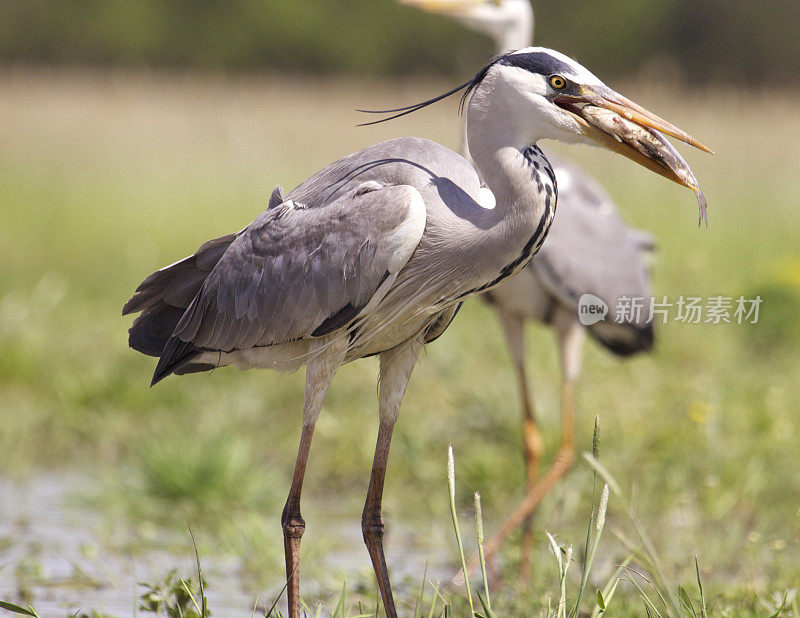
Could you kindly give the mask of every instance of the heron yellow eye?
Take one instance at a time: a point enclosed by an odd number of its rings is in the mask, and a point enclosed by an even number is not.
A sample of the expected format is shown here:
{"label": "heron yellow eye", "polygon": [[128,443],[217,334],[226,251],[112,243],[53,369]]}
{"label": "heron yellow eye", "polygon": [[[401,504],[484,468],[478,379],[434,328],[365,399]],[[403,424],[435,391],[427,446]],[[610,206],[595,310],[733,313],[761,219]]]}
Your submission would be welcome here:
{"label": "heron yellow eye", "polygon": [[559,90],[565,88],[567,84],[567,82],[565,78],[559,75],[553,75],[549,77],[549,82],[552,87]]}

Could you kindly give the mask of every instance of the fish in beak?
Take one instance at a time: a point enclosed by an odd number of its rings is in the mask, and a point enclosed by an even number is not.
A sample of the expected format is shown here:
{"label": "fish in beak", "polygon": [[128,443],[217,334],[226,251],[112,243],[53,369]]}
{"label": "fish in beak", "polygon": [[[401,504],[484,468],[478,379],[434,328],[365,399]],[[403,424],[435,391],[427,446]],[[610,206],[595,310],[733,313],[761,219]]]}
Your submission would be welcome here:
{"label": "fish in beak", "polygon": [[692,171],[686,162],[666,138],[665,134],[713,155],[711,150],[687,133],[605,86],[581,86],[579,93],[565,93],[556,95],[553,100],[554,104],[573,115],[579,123],[583,134],[604,146],[675,182],[696,192],[699,206],[699,222],[707,222],[707,202]]}

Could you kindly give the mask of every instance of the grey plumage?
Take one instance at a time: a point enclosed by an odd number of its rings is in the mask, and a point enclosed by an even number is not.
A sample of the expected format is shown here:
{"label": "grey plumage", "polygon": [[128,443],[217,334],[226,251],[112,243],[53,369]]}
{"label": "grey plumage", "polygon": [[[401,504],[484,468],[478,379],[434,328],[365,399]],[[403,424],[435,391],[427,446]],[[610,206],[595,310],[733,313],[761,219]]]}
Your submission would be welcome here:
{"label": "grey plumage", "polygon": [[[386,316],[402,316],[409,306],[427,297],[432,308],[423,316],[406,315],[406,322],[418,321],[433,326],[442,312],[473,291],[468,285],[474,276],[478,287],[492,284],[498,276],[482,276],[481,270],[500,272],[520,258],[523,250],[511,247],[486,260],[484,242],[458,242],[474,230],[484,228],[489,239],[501,232],[498,214],[479,205],[480,182],[473,168],[455,153],[435,143],[417,138],[402,138],[373,146],[332,164],[291,191],[284,200],[280,189],[273,192],[269,208],[244,230],[203,244],[197,253],[146,278],[124,309],[124,313],[141,312],[130,331],[130,345],[143,353],[162,356],[153,378],[155,383],[173,371],[181,373],[197,367],[184,367],[205,352],[215,350],[217,360],[207,353],[202,363],[209,368],[228,359],[220,353],[278,345],[353,327],[352,340],[371,354],[381,352],[380,345],[370,347],[369,340],[384,326],[375,315],[354,326],[355,319],[389,277],[395,287],[387,286]],[[408,224],[410,199],[415,193],[421,197],[426,210],[427,235],[409,239],[392,233]],[[390,265],[398,244],[411,242],[415,253],[397,282],[398,270]],[[544,189],[550,169],[527,171],[527,181],[541,173],[544,179],[533,184]],[[461,267],[466,274],[453,282],[453,269]],[[481,254],[482,270],[473,264]]]}
{"label": "grey plumage", "polygon": [[[590,334],[613,353],[624,356],[651,349],[654,339],[652,323],[648,322],[651,290],[647,255],[654,250],[653,238],[644,232],[629,228],[623,221],[609,195],[584,172],[572,164],[556,159],[554,166],[559,183],[559,214],[541,251],[528,267],[541,286],[555,302],[565,305],[577,319],[579,298],[584,294],[589,293],[603,300],[610,310],[606,319],[586,327]],[[633,316],[620,314],[620,298],[640,298],[642,307]],[[546,321],[546,316],[528,316]]]}
{"label": "grey plumage", "polygon": [[157,271],[149,276],[138,286],[134,295],[123,307],[123,315],[142,312],[134,321],[129,333],[129,343],[132,348],[145,354],[158,357],[185,311],[197,294],[206,278],[235,238],[237,234],[230,234],[206,242],[192,255]]}
{"label": "grey plumage", "polygon": [[379,251],[381,241],[408,217],[401,194],[404,187],[384,187],[373,192],[346,194],[330,203],[311,207],[289,201],[266,211],[233,240],[213,270],[205,280],[199,293],[176,328],[174,335],[202,347],[227,351],[281,343],[314,334],[326,321],[349,307],[359,310],[365,306],[387,275],[390,253]]}

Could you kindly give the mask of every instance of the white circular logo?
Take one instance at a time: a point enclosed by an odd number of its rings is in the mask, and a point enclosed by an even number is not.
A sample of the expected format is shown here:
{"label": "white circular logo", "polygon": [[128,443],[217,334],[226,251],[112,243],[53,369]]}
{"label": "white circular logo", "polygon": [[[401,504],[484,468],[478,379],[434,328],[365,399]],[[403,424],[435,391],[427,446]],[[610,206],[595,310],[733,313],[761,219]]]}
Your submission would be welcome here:
{"label": "white circular logo", "polygon": [[580,322],[585,326],[590,326],[605,319],[605,317],[608,313],[608,306],[603,300],[592,294],[582,294],[579,300],[578,307],[578,317]]}

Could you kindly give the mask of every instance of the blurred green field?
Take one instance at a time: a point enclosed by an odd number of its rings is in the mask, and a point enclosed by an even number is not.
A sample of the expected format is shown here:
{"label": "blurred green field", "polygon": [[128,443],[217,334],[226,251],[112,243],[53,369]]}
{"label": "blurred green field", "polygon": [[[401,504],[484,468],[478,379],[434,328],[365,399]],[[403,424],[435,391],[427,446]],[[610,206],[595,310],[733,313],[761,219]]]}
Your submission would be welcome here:
{"label": "blurred green field", "polygon": [[[153,72],[34,71],[22,68],[0,72],[0,467],[0,475],[22,479],[54,469],[78,469],[98,479],[92,495],[110,514],[129,516],[133,533],[152,524],[198,525],[204,540],[238,554],[252,578],[281,576],[279,521],[299,437],[303,376],[224,370],[172,379],[148,389],[154,361],[127,349],[128,318],[120,317],[121,306],[144,275],[191,252],[206,239],[239,229],[261,211],[276,183],[288,188],[337,157],[388,137],[419,134],[455,147],[459,125],[453,101],[378,127],[359,128],[355,108],[403,105],[443,91],[449,84],[423,78],[385,81],[279,74],[236,78]],[[589,450],[593,416],[601,415],[603,462],[629,494],[669,573],[676,581],[693,582],[693,557],[698,555],[705,585],[721,616],[766,612],[757,600],[800,585],[800,173],[800,122],[793,93],[674,87],[638,82],[613,85],[715,148],[717,156],[686,154],[709,199],[710,230],[696,228],[696,204],[691,193],[604,151],[574,147],[566,152],[603,181],[630,223],[655,233],[659,247],[653,270],[656,295],[763,297],[760,320],[754,325],[667,324],[659,329],[655,354],[621,363],[589,343],[578,398],[578,450]],[[424,353],[409,387],[394,443],[385,497],[388,534],[402,526],[433,554],[454,556],[447,511],[445,453],[454,444],[464,513],[469,513],[473,488],[482,492],[487,530],[492,531],[522,495],[520,417],[513,377],[494,316],[483,303],[470,301],[445,335]],[[325,538],[325,517],[335,496],[337,513],[358,522],[377,429],[374,359],[344,366],[334,382],[317,429],[305,486],[306,556],[322,556],[337,540]],[[591,503],[590,475],[580,467],[548,497],[536,517],[535,584],[525,598],[537,604],[558,583],[543,529],[580,546]],[[555,352],[550,332],[531,326],[528,344],[535,398],[550,454],[557,447],[559,392]],[[598,573],[599,582],[627,552],[609,533]],[[608,527],[633,537],[624,510],[612,498]],[[310,559],[304,565],[304,577],[337,584]],[[516,538],[506,554],[509,574],[516,559]]]}

